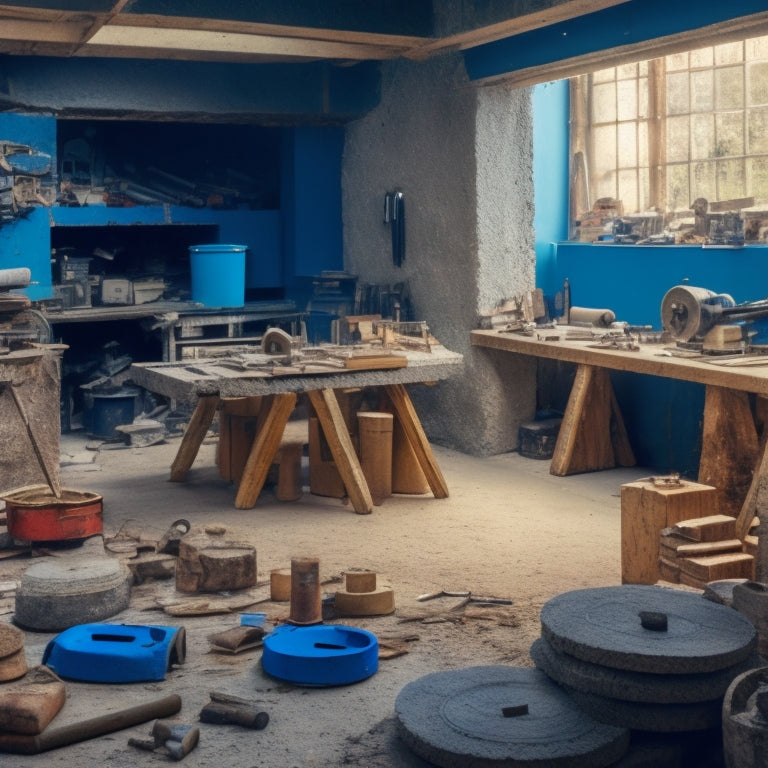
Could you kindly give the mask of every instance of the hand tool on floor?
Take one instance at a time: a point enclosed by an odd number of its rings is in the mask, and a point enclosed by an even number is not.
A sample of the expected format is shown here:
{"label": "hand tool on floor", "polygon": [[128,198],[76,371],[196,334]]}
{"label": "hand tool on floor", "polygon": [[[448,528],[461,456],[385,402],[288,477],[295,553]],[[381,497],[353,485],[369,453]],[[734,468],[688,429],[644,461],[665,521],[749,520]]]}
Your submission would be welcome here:
{"label": "hand tool on floor", "polygon": [[195,748],[199,741],[199,729],[194,726],[183,724],[170,724],[157,719],[153,724],[151,732],[151,738],[147,739],[130,738],[128,744],[149,751],[155,751],[169,756],[176,760],[181,760]]}
{"label": "hand tool on floor", "polygon": [[181,699],[178,695],[172,694],[159,699],[150,701],[122,710],[79,722],[46,729],[40,734],[32,736],[9,733],[0,733],[0,752],[20,754],[37,754],[56,748],[80,742],[102,735],[127,728],[160,717],[167,717],[179,711],[181,707]]}
{"label": "hand tool on floor", "polygon": [[441,590],[441,591],[419,595],[416,600],[421,602],[441,597],[450,597],[465,598],[467,602],[484,603],[489,604],[508,605],[512,605],[513,601],[509,599],[494,597],[483,597],[474,595],[469,591],[451,591]]}

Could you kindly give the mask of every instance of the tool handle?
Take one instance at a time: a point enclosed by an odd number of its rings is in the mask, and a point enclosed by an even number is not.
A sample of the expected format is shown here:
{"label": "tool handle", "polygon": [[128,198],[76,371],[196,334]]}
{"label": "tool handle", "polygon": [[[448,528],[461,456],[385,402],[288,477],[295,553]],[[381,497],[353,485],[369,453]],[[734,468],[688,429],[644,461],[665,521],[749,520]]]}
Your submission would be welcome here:
{"label": "tool handle", "polygon": [[56,748],[76,743],[155,719],[173,715],[181,709],[181,699],[176,693],[168,696],[122,710],[83,721],[45,730],[36,736],[24,736],[7,733],[0,734],[0,751],[21,754],[36,754]]}

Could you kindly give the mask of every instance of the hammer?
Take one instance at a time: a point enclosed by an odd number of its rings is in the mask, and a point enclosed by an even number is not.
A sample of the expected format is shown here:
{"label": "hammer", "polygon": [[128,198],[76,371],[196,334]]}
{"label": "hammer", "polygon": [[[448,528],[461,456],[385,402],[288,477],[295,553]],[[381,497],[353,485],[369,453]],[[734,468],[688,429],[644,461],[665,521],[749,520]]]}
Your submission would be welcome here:
{"label": "hammer", "polygon": [[201,711],[199,717],[201,722],[216,724],[233,724],[256,730],[263,730],[269,722],[269,713],[261,711],[249,701],[236,696],[215,692],[210,693],[211,700]]}

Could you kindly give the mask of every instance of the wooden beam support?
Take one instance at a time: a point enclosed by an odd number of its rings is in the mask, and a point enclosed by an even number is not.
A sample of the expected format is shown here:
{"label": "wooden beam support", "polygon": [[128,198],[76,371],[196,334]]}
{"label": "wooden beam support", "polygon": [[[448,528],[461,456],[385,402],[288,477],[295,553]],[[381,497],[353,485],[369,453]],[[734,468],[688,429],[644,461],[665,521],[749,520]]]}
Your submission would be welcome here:
{"label": "wooden beam support", "polygon": [[292,392],[275,395],[271,404],[266,411],[264,422],[255,439],[244,468],[235,501],[235,507],[239,509],[248,509],[254,507],[265,482],[270,468],[276,456],[286,424],[296,405],[297,395]]}
{"label": "wooden beam support", "polygon": [[417,415],[411,399],[406,388],[403,384],[385,385],[385,390],[391,401],[404,432],[416,456],[418,463],[422,470],[433,493],[436,498],[447,498],[449,494],[447,484],[438,465],[429,442]]}
{"label": "wooden beam support", "polygon": [[219,395],[207,395],[199,397],[195,410],[185,431],[178,451],[171,468],[170,481],[175,482],[181,482],[185,480],[188,471],[191,467],[197,455],[200,446],[211,424],[220,400]]}
{"label": "wooden beam support", "polygon": [[370,514],[373,510],[373,501],[358,458],[351,441],[342,413],[332,389],[309,390],[307,394],[314,409],[338,470],[354,508],[358,514]]}
{"label": "wooden beam support", "polygon": [[635,459],[612,387],[608,369],[582,364],[578,367],[558,437],[550,467],[550,474],[561,476],[622,466],[634,466]]}
{"label": "wooden beam support", "polygon": [[720,513],[738,518],[748,496],[758,458],[758,439],[747,393],[718,386],[706,386],[702,434],[702,450],[699,467],[698,482],[720,489]]}

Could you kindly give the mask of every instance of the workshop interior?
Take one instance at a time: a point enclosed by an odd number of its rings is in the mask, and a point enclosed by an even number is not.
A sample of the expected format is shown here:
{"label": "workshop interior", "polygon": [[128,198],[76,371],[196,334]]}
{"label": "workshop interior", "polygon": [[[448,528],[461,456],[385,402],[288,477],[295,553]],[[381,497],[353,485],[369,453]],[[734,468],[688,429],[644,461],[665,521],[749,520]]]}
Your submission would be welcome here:
{"label": "workshop interior", "polygon": [[[439,448],[486,459],[515,452],[556,478],[620,468],[647,468],[649,476],[620,486],[620,584],[563,592],[546,603],[528,665],[438,670],[407,682],[392,704],[398,735],[411,754],[432,765],[653,765],[748,768],[768,762],[768,548],[764,548],[768,345],[768,11],[756,0],[673,5],[655,0],[546,0],[509,4],[472,0],[414,0],[214,4],[198,0],[35,0],[0,4],[0,192],[0,564],[25,565],[10,583],[0,630],[0,752],[35,755],[153,722],[149,738],[130,737],[128,747],[180,760],[205,747],[206,727],[223,726],[269,734],[269,712],[251,697],[214,690],[194,721],[177,722],[182,698],[169,694],[84,722],[67,714],[67,681],[122,685],[172,680],[186,660],[197,608],[164,613],[175,625],[120,623],[135,587],[151,579],[172,581],[177,594],[225,597],[242,623],[206,636],[213,653],[257,654],[259,673],[291,686],[319,689],[372,684],[386,654],[371,617],[397,616],[400,596],[371,569],[349,570],[331,594],[321,586],[318,559],[297,551],[290,567],[259,574],[253,542],[180,519],[151,542],[127,531],[105,537],[103,494],[62,486],[61,440],[81,436],[92,451],[142,450],[176,441],[168,480],[191,489],[207,442],[216,442],[216,469],[238,511],[321,496],[360,516],[380,514],[401,495],[447,500],[451,484]],[[459,610],[511,606],[504,596],[441,589],[414,598],[422,607],[460,600]],[[32,664],[23,644],[29,632],[48,635],[43,658]],[[563,744],[539,706],[567,719],[574,735]]]}

